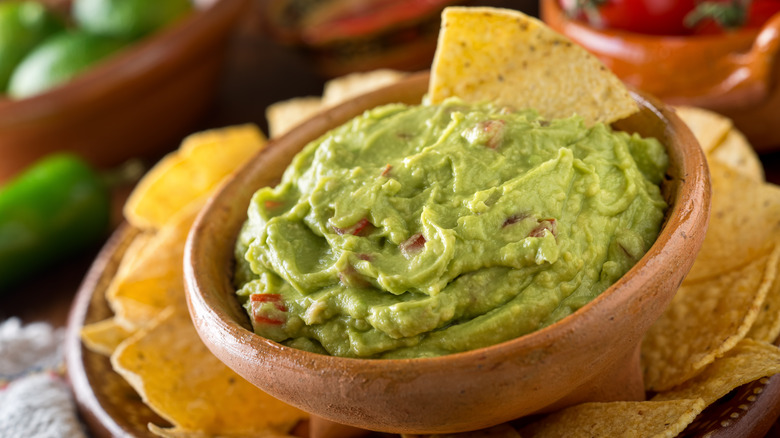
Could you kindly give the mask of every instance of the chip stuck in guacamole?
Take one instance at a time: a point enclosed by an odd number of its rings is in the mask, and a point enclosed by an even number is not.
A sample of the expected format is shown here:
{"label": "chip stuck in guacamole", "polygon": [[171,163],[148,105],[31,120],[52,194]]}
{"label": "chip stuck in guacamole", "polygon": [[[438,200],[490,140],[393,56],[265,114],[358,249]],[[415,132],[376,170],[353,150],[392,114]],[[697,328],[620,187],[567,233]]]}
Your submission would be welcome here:
{"label": "chip stuck in guacamole", "polygon": [[475,105],[449,98],[440,104],[415,106],[393,104],[372,109],[307,146],[293,161],[278,187],[261,189],[255,194],[236,248],[238,293],[258,334],[294,347],[340,356],[382,358],[437,356],[487,346],[529,333],[563,318],[596,297],[640,259],[658,235],[666,206],[658,189],[669,161],[660,142],[614,131],[602,123],[587,127],[581,117],[545,120],[532,110],[515,111],[487,104]]}

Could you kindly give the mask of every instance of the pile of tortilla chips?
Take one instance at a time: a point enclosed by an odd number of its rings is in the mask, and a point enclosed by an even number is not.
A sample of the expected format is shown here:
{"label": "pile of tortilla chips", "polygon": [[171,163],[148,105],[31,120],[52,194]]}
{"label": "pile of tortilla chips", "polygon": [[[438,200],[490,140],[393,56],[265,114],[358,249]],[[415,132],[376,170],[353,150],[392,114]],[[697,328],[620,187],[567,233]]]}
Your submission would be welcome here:
{"label": "pile of tortilla chips", "polygon": [[193,221],[208,197],[224,178],[265,145],[264,136],[255,125],[245,125],[194,134],[186,138],[178,150],[165,157],[143,178],[129,198],[124,209],[126,220],[140,232],[133,238],[107,291],[106,298],[114,313],[113,318],[85,326],[82,331],[83,342],[93,350],[110,356],[113,368],[125,378],[151,408],[174,426],[171,430],[149,425],[152,432],[164,436],[213,436],[286,436],[305,414],[267,395],[236,374],[212,355],[199,338],[187,312],[182,275],[182,259],[185,240]]}
{"label": "pile of tortilla chips", "polygon": [[[451,435],[461,437],[595,437],[634,436],[673,437],[684,431],[704,409],[739,386],[780,372],[780,349],[771,344],[780,334],[780,238],[780,188],[764,182],[762,167],[749,144],[727,119],[705,110],[678,107],[678,114],[687,122],[706,152],[712,174],[713,204],[709,231],[692,271],[659,321],[652,327],[643,344],[642,362],[647,391],[652,400],[640,402],[584,403],[521,425],[504,424],[480,431]],[[125,212],[128,222],[140,231],[128,250],[107,295],[115,317],[83,328],[84,344],[111,357],[112,363],[154,410],[175,426],[172,430],[150,425],[151,431],[164,436],[286,436],[306,414],[267,396],[240,378],[211,355],[199,339],[189,319],[184,301],[181,262],[185,237],[194,217],[221,180],[263,146],[263,136],[254,126],[241,126],[192,135],[177,152],[164,159],[145,177],[127,203]],[[533,107],[546,117],[565,117],[577,112],[589,123],[617,121],[638,109],[623,85],[592,56],[534,19],[517,12],[485,8],[448,8],[445,12],[428,97],[434,103],[453,95],[470,102],[490,100],[512,108]],[[347,98],[403,78],[402,72],[380,71],[335,79],[326,85],[324,96],[299,98],[272,105],[268,110],[269,128],[274,137],[282,134],[310,116]]]}

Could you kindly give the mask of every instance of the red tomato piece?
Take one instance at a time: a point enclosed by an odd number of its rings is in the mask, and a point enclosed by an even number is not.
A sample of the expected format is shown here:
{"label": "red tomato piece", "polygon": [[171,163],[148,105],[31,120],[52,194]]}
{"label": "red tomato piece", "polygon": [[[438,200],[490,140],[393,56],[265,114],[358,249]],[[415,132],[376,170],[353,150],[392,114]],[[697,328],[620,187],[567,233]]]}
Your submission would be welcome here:
{"label": "red tomato piece", "polygon": [[560,0],[561,5],[569,14],[585,21],[594,27],[616,29],[646,34],[667,35],[680,35],[689,34],[690,30],[684,24],[685,17],[696,5],[696,0]]}
{"label": "red tomato piece", "polygon": [[416,233],[409,238],[405,241],[400,244],[399,247],[404,256],[408,258],[420,252],[424,247],[426,240],[424,236],[420,233]]}

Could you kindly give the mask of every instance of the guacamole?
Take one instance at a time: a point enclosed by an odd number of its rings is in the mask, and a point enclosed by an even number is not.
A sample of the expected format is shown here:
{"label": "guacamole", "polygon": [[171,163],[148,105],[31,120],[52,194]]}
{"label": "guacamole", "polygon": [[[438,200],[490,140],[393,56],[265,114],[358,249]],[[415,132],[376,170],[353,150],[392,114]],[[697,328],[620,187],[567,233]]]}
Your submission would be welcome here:
{"label": "guacamole", "polygon": [[236,246],[238,295],[258,334],[293,347],[339,356],[370,358],[398,358],[436,356],[488,346],[532,332],[564,318],[602,293],[642,257],[659,233],[666,206],[659,189],[669,160],[659,141],[615,131],[601,123],[587,128],[579,117],[544,121],[536,113],[448,100],[439,105],[405,106],[397,103],[370,110],[306,146],[295,158],[278,186],[260,189],[254,196]]}

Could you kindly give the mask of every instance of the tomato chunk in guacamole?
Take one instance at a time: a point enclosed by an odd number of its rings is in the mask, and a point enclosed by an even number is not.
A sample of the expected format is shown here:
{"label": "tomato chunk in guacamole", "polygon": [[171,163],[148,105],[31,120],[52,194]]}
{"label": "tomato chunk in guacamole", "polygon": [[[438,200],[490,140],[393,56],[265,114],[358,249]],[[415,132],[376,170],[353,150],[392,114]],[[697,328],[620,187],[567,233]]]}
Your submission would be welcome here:
{"label": "tomato chunk in guacamole", "polygon": [[533,110],[516,112],[488,105],[467,105],[455,99],[439,105],[405,106],[397,103],[370,110],[305,147],[295,158],[278,186],[260,189],[253,198],[236,246],[238,296],[248,313],[256,333],[289,346],[332,355],[369,358],[395,358],[437,356],[491,345],[532,332],[562,319],[598,296],[640,259],[658,236],[666,207],[659,188],[669,160],[662,145],[656,140],[615,131],[601,123],[587,128],[579,117],[542,121]]}

